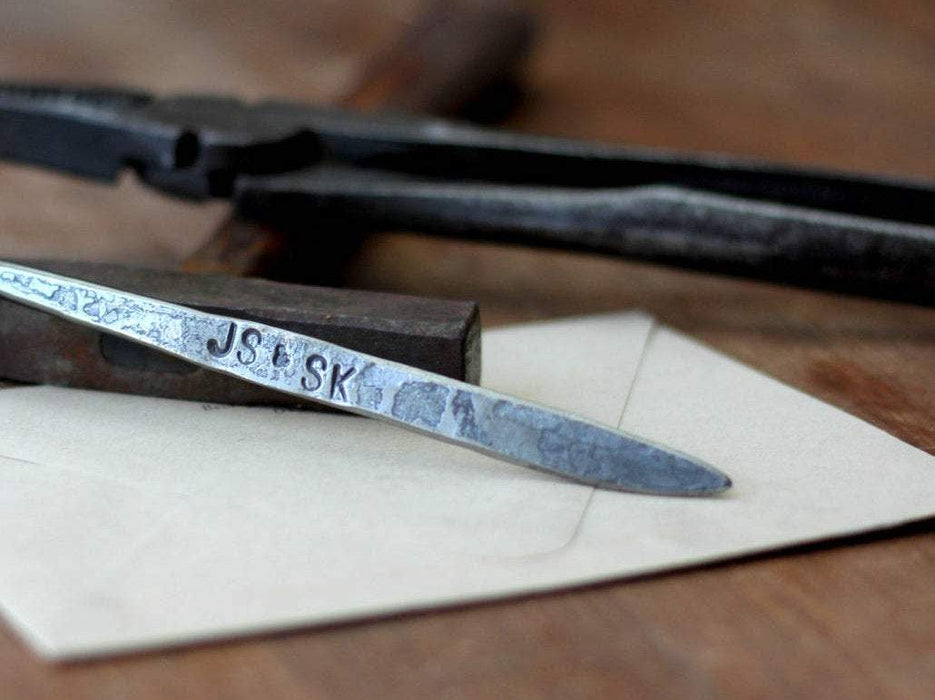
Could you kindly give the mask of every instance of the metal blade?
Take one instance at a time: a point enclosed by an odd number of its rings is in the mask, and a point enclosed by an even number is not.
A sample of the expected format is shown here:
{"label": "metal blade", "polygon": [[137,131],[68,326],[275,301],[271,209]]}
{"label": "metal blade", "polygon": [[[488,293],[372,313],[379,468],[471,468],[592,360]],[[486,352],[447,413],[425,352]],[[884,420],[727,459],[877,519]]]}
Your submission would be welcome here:
{"label": "metal blade", "polygon": [[508,461],[600,487],[661,495],[702,495],[720,492],[730,487],[730,479],[712,467],[668,449],[581,418],[279,328],[195,310],[21,266],[0,262],[0,295],[63,317],[137,342],[198,365],[286,393],[392,423]]}

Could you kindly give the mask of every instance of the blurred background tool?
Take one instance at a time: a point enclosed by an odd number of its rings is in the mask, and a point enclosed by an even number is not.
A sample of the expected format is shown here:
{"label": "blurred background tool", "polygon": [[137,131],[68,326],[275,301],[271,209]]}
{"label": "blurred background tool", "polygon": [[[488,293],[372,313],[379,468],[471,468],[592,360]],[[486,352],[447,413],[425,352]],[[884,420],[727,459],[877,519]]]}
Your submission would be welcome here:
{"label": "blurred background tool", "polygon": [[[494,0],[433,0],[389,48],[364,65],[357,82],[337,100],[342,107],[367,112],[379,110],[456,116],[492,124],[507,116],[522,92],[517,73],[533,42],[535,26],[532,14],[510,2]],[[203,246],[191,254],[181,266],[189,272],[220,272],[328,284],[342,283],[345,265],[357,249],[365,233],[353,231],[349,222],[332,223],[330,231],[301,224],[283,228],[234,216],[229,217]],[[313,255],[320,263],[311,270],[306,261]]]}

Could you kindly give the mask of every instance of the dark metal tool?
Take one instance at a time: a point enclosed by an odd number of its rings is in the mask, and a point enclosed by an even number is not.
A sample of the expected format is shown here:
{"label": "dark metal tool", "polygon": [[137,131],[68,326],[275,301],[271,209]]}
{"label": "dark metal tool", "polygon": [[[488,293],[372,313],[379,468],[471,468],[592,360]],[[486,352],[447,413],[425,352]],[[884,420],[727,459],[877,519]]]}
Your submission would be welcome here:
{"label": "dark metal tool", "polygon": [[786,167],[710,155],[692,156],[514,134],[422,118],[367,114],[284,102],[244,103],[234,99],[204,96],[158,98],[128,91],[16,86],[0,87],[0,156],[108,181],[129,166],[152,187],[187,198],[231,197],[240,214],[284,228],[309,232],[336,221],[361,228],[402,228],[439,234],[569,248],[793,284],[927,304],[935,303],[935,187],[930,183]]}
{"label": "dark metal tool", "polygon": [[282,328],[195,309],[22,266],[0,261],[0,295],[71,321],[159,351],[189,363],[298,398],[319,403],[388,422],[501,459],[599,487],[663,495],[707,495],[729,489],[731,481],[715,469],[695,459],[579,417],[354,350]]}
{"label": "dark metal tool", "polygon": [[[40,264],[48,270],[205,311],[277,326],[465,382],[478,383],[480,376],[480,328],[476,304],[361,291],[315,287],[217,275],[198,275],[123,267],[111,264],[44,262]],[[3,379],[220,403],[296,406],[297,401],[286,395],[199,368],[91,328],[82,328],[50,315],[0,298],[0,375]]]}

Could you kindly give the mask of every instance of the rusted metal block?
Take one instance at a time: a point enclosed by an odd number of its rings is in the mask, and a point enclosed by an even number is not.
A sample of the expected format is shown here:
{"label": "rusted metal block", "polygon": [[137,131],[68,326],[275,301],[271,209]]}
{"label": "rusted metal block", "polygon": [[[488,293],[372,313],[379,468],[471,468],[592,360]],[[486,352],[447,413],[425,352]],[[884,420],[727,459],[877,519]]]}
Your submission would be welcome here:
{"label": "rusted metal block", "polygon": [[[200,275],[126,267],[112,264],[32,261],[31,266],[211,312],[220,313],[274,325],[475,384],[480,376],[480,331],[477,307],[473,302],[440,300],[344,289],[314,287],[216,275]],[[297,405],[292,398],[199,368],[168,356],[9,301],[0,301],[0,380],[57,385],[216,403],[285,406]]]}

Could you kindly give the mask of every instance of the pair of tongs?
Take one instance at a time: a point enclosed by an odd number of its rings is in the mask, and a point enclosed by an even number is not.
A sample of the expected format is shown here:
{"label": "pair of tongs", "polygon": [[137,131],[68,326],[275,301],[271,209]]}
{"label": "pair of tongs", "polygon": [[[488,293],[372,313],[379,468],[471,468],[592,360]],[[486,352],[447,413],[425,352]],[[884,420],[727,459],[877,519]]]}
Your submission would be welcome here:
{"label": "pair of tongs", "polygon": [[125,168],[133,168],[144,182],[163,191],[188,198],[229,197],[240,215],[313,236],[318,223],[342,222],[350,229],[404,229],[443,235],[591,251],[709,271],[924,304],[935,302],[935,184],[888,177],[840,173],[774,165],[715,155],[687,155],[509,133],[423,118],[365,114],[285,102],[247,104],[235,99],[201,95],[161,98],[125,90],[0,86],[0,156],[99,179],[112,180]]}

